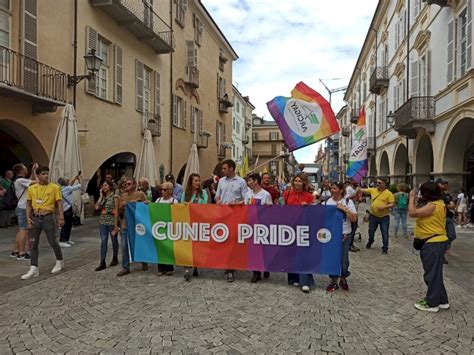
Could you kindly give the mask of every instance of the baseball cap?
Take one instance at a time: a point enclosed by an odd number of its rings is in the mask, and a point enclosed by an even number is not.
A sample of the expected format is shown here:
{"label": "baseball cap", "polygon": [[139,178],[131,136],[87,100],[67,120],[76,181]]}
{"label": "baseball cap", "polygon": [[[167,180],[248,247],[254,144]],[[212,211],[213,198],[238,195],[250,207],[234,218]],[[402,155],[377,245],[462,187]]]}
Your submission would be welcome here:
{"label": "baseball cap", "polygon": [[167,176],[166,174],[165,180],[167,181],[174,180],[174,176],[172,174],[168,174]]}
{"label": "baseball cap", "polygon": [[436,179],[435,183],[440,184],[448,184],[448,180],[447,182],[446,180],[442,178],[437,178],[439,179]]}

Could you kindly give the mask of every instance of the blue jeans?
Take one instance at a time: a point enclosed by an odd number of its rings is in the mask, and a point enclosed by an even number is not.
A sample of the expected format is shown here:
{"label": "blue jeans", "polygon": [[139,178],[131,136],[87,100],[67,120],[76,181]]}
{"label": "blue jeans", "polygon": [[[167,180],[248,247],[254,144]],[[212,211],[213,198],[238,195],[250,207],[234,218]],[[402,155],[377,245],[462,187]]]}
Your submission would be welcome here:
{"label": "blue jeans", "polygon": [[401,223],[403,236],[407,236],[408,235],[407,230],[407,209],[403,209],[395,208],[393,211],[393,216],[395,221],[394,230],[394,235],[397,235],[398,233],[400,223]]}
{"label": "blue jeans", "polygon": [[369,230],[368,232],[369,236],[368,245],[370,245],[374,242],[375,232],[380,224],[380,228],[382,236],[382,240],[383,244],[382,248],[383,252],[388,250],[389,242],[389,232],[390,216],[381,217],[377,217],[371,214],[369,217]]}
{"label": "blue jeans", "polygon": [[106,225],[100,224],[100,229],[101,244],[100,253],[101,261],[105,261],[107,253],[108,245],[108,238],[110,234],[113,250],[113,257],[116,258],[118,254],[118,249],[119,247],[117,235],[112,237],[111,232],[113,231],[114,227],[113,225]]}
{"label": "blue jeans", "polygon": [[301,286],[304,286],[315,287],[315,282],[312,274],[303,274],[289,273],[287,274],[288,278],[288,284],[290,285],[294,285],[292,284],[297,283]]}
{"label": "blue jeans", "polygon": [[[342,246],[342,256],[341,263],[342,261],[341,273],[340,277],[346,278],[350,276],[349,265],[349,252],[351,244],[351,238],[349,234],[344,241],[343,239]],[[333,279],[337,279],[340,275],[329,275],[329,277]]]}
{"label": "blue jeans", "polygon": [[122,252],[122,265],[123,269],[125,269],[129,270],[130,268],[130,259],[129,250],[128,237],[128,233],[127,228],[122,228],[120,234],[121,232]]}

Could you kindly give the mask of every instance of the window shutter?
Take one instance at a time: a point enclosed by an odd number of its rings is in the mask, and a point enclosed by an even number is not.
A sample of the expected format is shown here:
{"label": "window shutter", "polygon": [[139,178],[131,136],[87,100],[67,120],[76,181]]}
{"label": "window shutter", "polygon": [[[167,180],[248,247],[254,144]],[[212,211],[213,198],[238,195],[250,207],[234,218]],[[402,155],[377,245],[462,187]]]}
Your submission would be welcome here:
{"label": "window shutter", "polygon": [[23,76],[23,85],[26,91],[37,94],[38,88],[38,73],[37,52],[37,4],[36,0],[23,0],[23,53],[27,58],[24,59]]}
{"label": "window shutter", "polygon": [[[226,90],[226,81],[227,80],[223,79],[222,92],[222,97],[225,97],[223,96],[227,93]],[[230,100],[230,97],[229,98]]]}
{"label": "window shutter", "polygon": [[220,93],[221,93],[220,84],[220,78],[218,73],[217,75],[217,98],[221,99],[219,98],[221,98]]}
{"label": "window shutter", "polygon": [[198,112],[199,120],[199,134],[202,134],[203,132],[203,112],[199,110]]}
{"label": "window shutter", "polygon": [[137,60],[136,61],[136,111],[141,112],[145,111],[144,110],[144,105],[143,101],[144,89],[143,84],[144,86],[144,64]]}
{"label": "window shutter", "polygon": [[115,102],[119,104],[122,104],[123,90],[123,53],[122,48],[116,45],[115,46],[115,98]]}
{"label": "window shutter", "polygon": [[177,108],[177,99],[176,95],[172,94],[172,100],[173,108],[172,112],[173,116],[173,124],[174,126],[178,126]]}
{"label": "window shutter", "polygon": [[447,58],[447,83],[450,84],[454,79],[454,63],[455,57],[454,36],[455,38],[454,33],[455,22],[456,21],[452,20],[448,23],[448,42],[447,51],[448,49]]}
{"label": "window shutter", "polygon": [[466,64],[466,69],[467,71],[471,68],[472,64],[472,11],[472,0],[468,0],[467,3],[467,23],[466,27],[467,35],[467,44],[466,53],[467,57]]}
{"label": "window shutter", "polygon": [[186,41],[187,55],[187,66],[190,67],[194,66],[195,61],[194,54],[195,54],[194,47],[194,41]]}
{"label": "window shutter", "polygon": [[224,122],[223,127],[223,141],[225,142],[227,141],[226,136],[226,125]]}
{"label": "window shutter", "polygon": [[431,94],[431,50],[429,50],[428,52],[427,50],[426,59],[427,61],[426,66],[427,64],[426,73],[426,92],[427,96],[430,96]]}
{"label": "window shutter", "polygon": [[399,21],[396,21],[395,24],[395,41],[394,39],[395,47],[395,52],[397,51],[399,42]]}
{"label": "window shutter", "polygon": [[411,68],[410,69],[411,78],[410,79],[411,90],[410,97],[414,97],[419,96],[418,88],[419,76],[418,72],[419,70],[419,66],[420,62],[419,61],[415,61],[410,64]]}
{"label": "window shutter", "polygon": [[[87,45],[86,54],[92,49],[96,50],[97,52],[98,46],[98,33],[92,28],[88,26],[86,28],[86,35]],[[86,86],[86,92],[90,93],[91,94],[96,95],[97,93],[96,77],[94,76],[89,80],[87,81]]]}
{"label": "window shutter", "polygon": [[183,99],[184,113],[183,115],[182,128],[186,129],[187,125],[187,101]]}
{"label": "window shutter", "polygon": [[155,114],[159,116],[161,116],[161,108],[160,89],[160,73],[155,71],[155,76],[154,74],[155,80],[155,93],[154,97],[155,101]]}
{"label": "window shutter", "polygon": [[219,122],[217,120],[216,123],[216,145],[218,146],[220,142],[219,126]]}

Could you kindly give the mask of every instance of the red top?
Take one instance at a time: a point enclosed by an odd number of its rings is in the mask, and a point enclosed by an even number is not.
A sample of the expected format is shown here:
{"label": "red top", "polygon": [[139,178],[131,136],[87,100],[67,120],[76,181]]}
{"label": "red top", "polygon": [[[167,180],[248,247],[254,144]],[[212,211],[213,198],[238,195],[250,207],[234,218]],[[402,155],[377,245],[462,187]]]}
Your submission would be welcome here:
{"label": "red top", "polygon": [[280,197],[280,193],[275,187],[270,185],[271,186],[266,187],[262,185],[261,187],[266,190],[266,191],[270,193],[272,200],[273,204]]}
{"label": "red top", "polygon": [[285,205],[300,205],[303,203],[312,204],[314,200],[314,198],[312,194],[308,192],[297,192],[293,190],[286,190],[283,195],[283,197]]}

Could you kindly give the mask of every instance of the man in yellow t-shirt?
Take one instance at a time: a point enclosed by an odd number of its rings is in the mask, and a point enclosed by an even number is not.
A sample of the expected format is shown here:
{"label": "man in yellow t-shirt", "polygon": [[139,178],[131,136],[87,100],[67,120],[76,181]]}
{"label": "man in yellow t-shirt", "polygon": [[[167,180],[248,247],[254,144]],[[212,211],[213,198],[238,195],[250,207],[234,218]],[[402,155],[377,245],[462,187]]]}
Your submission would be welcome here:
{"label": "man in yellow t-shirt", "polygon": [[36,169],[38,184],[28,186],[26,197],[27,201],[27,218],[30,238],[33,242],[31,253],[31,266],[28,272],[20,278],[24,280],[39,276],[38,265],[38,250],[41,232],[44,231],[55,254],[56,259],[56,263],[51,272],[58,273],[63,269],[64,265],[61,249],[56,238],[56,234],[57,226],[55,218],[57,212],[58,218],[58,223],[61,228],[64,224],[64,220],[61,193],[58,185],[49,182],[49,167],[42,166]]}
{"label": "man in yellow t-shirt", "polygon": [[364,193],[371,196],[371,204],[369,220],[369,237],[365,248],[370,249],[374,241],[375,232],[380,224],[380,230],[381,230],[383,246],[382,247],[382,253],[386,255],[388,251],[389,239],[390,209],[395,206],[395,201],[394,196],[387,188],[387,181],[381,178],[377,178],[376,183],[376,188],[369,188],[360,190]]}

